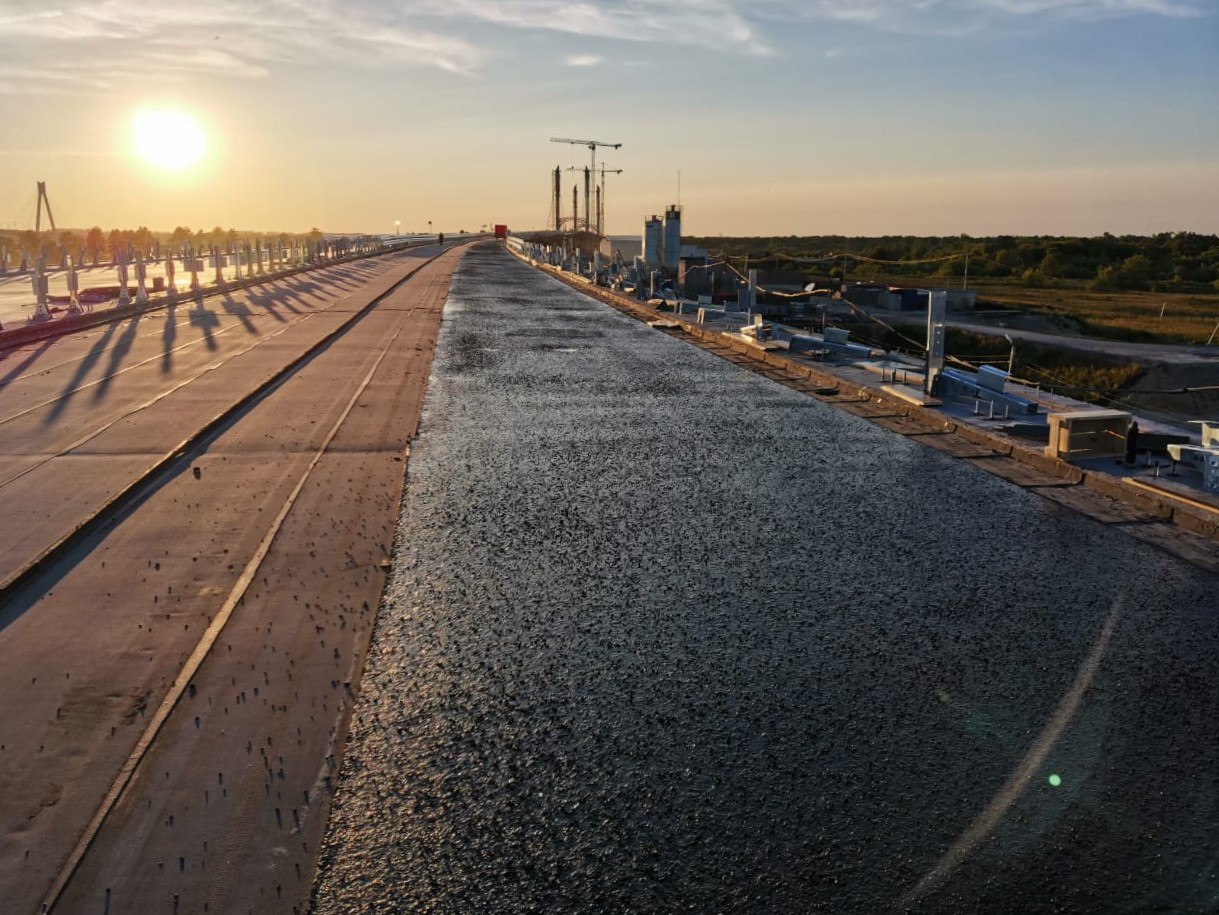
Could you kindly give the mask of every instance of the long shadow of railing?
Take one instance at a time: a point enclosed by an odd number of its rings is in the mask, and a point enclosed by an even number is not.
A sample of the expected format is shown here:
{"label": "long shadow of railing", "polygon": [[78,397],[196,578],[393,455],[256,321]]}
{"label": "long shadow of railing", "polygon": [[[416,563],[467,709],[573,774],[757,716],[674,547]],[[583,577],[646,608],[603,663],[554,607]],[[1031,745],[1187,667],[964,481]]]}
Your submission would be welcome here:
{"label": "long shadow of railing", "polygon": [[225,312],[237,318],[249,334],[256,335],[257,330],[250,318],[251,313],[246,303],[236,301],[229,292],[224,292],[220,298],[221,306]]}
{"label": "long shadow of railing", "polygon": [[49,338],[41,344],[37,349],[31,352],[0,378],[0,388],[21,375],[50,348],[55,341]]}
{"label": "long shadow of railing", "polygon": [[[300,275],[278,279],[270,278],[258,293],[251,293],[247,296],[249,303],[263,307],[270,316],[283,323],[287,320],[275,310],[282,307],[295,314],[316,310],[318,306],[308,301],[310,294],[336,290],[345,292],[361,288],[369,275],[379,272],[384,266],[368,260],[335,265],[322,276],[305,278]],[[110,347],[119,322],[111,322],[78,365],[44,420],[44,425],[52,425],[64,414],[76,390]],[[136,340],[141,314],[133,315],[110,350],[105,370],[92,395],[93,402],[98,403],[106,397],[113,377]],[[200,329],[209,352],[219,349],[214,335],[221,318],[214,312],[207,311],[199,298],[197,308],[189,309],[189,324]],[[162,332],[161,372],[168,375],[173,365],[172,350],[178,334],[176,304],[167,304],[166,323]],[[248,333],[258,334],[248,306],[235,300],[228,291],[222,296],[222,308],[240,320]],[[0,387],[15,378],[49,348],[54,340],[46,340],[43,345],[0,379]]]}
{"label": "long shadow of railing", "polygon": [[95,388],[92,395],[92,399],[95,404],[105,398],[114,376],[122,362],[134,343],[137,336],[140,316],[131,318],[124,329],[122,334],[110,350],[107,364],[100,382]]}
{"label": "long shadow of railing", "polygon": [[162,335],[162,353],[161,370],[162,374],[168,374],[172,369],[174,344],[177,333],[177,303],[171,303],[166,306],[165,313],[165,322]]}
{"label": "long shadow of railing", "polygon": [[193,327],[197,327],[202,332],[208,351],[216,351],[218,346],[215,340],[214,330],[219,324],[219,318],[215,312],[207,311],[201,301],[198,308],[190,310],[190,322]]}
{"label": "long shadow of railing", "polygon": [[52,425],[57,421],[69,404],[76,389],[104,354],[118,326],[117,322],[106,324],[106,329],[94,343],[87,354],[77,365],[71,377],[64,387],[58,400],[53,404],[44,421],[44,426]]}

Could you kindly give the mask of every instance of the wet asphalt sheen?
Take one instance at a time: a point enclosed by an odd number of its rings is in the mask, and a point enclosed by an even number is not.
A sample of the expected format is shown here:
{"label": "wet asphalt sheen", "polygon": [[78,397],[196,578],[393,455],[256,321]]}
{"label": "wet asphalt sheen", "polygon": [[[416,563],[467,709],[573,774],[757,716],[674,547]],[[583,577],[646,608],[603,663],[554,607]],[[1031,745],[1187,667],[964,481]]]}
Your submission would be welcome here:
{"label": "wet asphalt sheen", "polygon": [[395,565],[361,690],[314,898],[318,913],[884,912],[1193,912],[1219,909],[1219,591],[1216,578],[983,472],[773,383],[616,313],[493,250],[471,253],[453,280],[420,436],[412,448]]}

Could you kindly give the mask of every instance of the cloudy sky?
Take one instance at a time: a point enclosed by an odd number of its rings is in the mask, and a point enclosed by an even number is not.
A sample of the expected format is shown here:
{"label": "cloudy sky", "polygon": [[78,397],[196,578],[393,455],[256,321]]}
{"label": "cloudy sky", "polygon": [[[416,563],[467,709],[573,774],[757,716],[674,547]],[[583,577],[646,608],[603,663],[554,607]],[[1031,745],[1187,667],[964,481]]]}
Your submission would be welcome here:
{"label": "cloudy sky", "polygon": [[[32,223],[35,180],[47,180],[59,223],[127,225],[388,231],[434,225],[453,231],[502,220],[522,229],[541,225],[548,215],[549,169],[586,164],[587,150],[548,143],[553,135],[624,143],[603,158],[624,173],[608,177],[607,207],[611,232],[636,232],[644,215],[681,196],[690,232],[702,234],[1061,233],[1219,231],[1219,2],[1213,0],[384,0],[193,0],[189,3],[106,0],[0,0],[0,228]],[[177,110],[198,120],[207,136],[207,154],[196,167],[164,172],[135,155],[130,134],[134,110]]]}

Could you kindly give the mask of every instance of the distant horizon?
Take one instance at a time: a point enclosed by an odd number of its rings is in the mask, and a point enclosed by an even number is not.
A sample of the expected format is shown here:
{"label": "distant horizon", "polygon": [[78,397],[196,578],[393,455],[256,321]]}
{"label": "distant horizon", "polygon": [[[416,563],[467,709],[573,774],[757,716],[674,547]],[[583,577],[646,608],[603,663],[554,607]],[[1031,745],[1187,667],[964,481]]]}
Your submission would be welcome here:
{"label": "distant horizon", "polygon": [[[1189,234],[1219,237],[1219,231],[1203,231],[1183,229],[1138,233],[1101,232],[1084,234],[1043,232],[1038,233],[999,232],[986,234],[897,232],[869,233],[820,232],[763,232],[751,233],[729,232],[689,232],[683,227],[683,238],[718,238],[751,239],[838,237],[850,239],[917,238],[962,238],[976,241],[997,238],[1048,238],[1085,239],[1109,236],[1117,238],[1151,238],[1161,235]],[[145,226],[123,227],[95,223],[88,226],[56,227],[55,233],[85,234],[96,227],[107,233],[112,231],[135,232],[142,228],[155,235],[171,235],[177,227],[170,229]],[[370,231],[365,232],[316,227],[325,235],[366,235],[389,236],[434,235],[440,232],[456,235],[462,234],[464,229],[403,230],[399,233]],[[299,231],[281,229],[257,229],[229,227],[221,230],[225,233],[235,232],[239,235],[309,235],[314,229]],[[642,239],[642,232],[607,232],[606,237],[613,239]],[[11,236],[35,230],[0,227],[0,235]],[[516,233],[547,232],[547,228],[517,228],[509,225],[509,230]],[[188,227],[193,235],[213,235],[214,225],[207,229]],[[466,228],[464,234],[478,235],[480,230]],[[44,227],[41,234],[50,235],[52,230]],[[489,225],[484,233],[489,234],[493,227]]]}
{"label": "distant horizon", "polygon": [[1047,235],[1081,237],[1185,231],[1219,234],[1219,10],[1212,0],[849,0],[715,0],[691,10],[670,0],[394,0],[350,0],[342,5],[263,0],[256,13],[230,0],[151,8],[132,0],[0,0],[0,121],[16,126],[0,145],[0,224],[32,225],[35,181],[46,181],[59,222],[81,225],[272,225],[292,234],[327,225],[358,233],[389,234],[396,224],[454,232],[502,222],[520,231],[549,224],[553,168],[562,166],[564,216],[590,156],[586,146],[550,142],[555,137],[608,141],[596,160],[615,172],[606,177],[607,230],[615,234],[639,231],[646,216],[681,198],[689,235]]}

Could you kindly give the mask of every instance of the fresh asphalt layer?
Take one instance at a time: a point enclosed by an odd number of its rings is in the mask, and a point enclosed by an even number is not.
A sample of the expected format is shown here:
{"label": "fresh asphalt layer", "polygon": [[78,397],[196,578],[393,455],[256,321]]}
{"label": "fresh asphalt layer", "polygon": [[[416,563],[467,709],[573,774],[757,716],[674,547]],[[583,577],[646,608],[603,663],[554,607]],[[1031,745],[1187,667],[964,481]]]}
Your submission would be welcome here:
{"label": "fresh asphalt layer", "polygon": [[985,472],[759,377],[615,312],[490,249],[468,255],[453,280],[397,531],[395,564],[368,658],[313,899],[315,912],[748,912],[1205,911],[1219,907],[1219,623],[1214,576]]}

